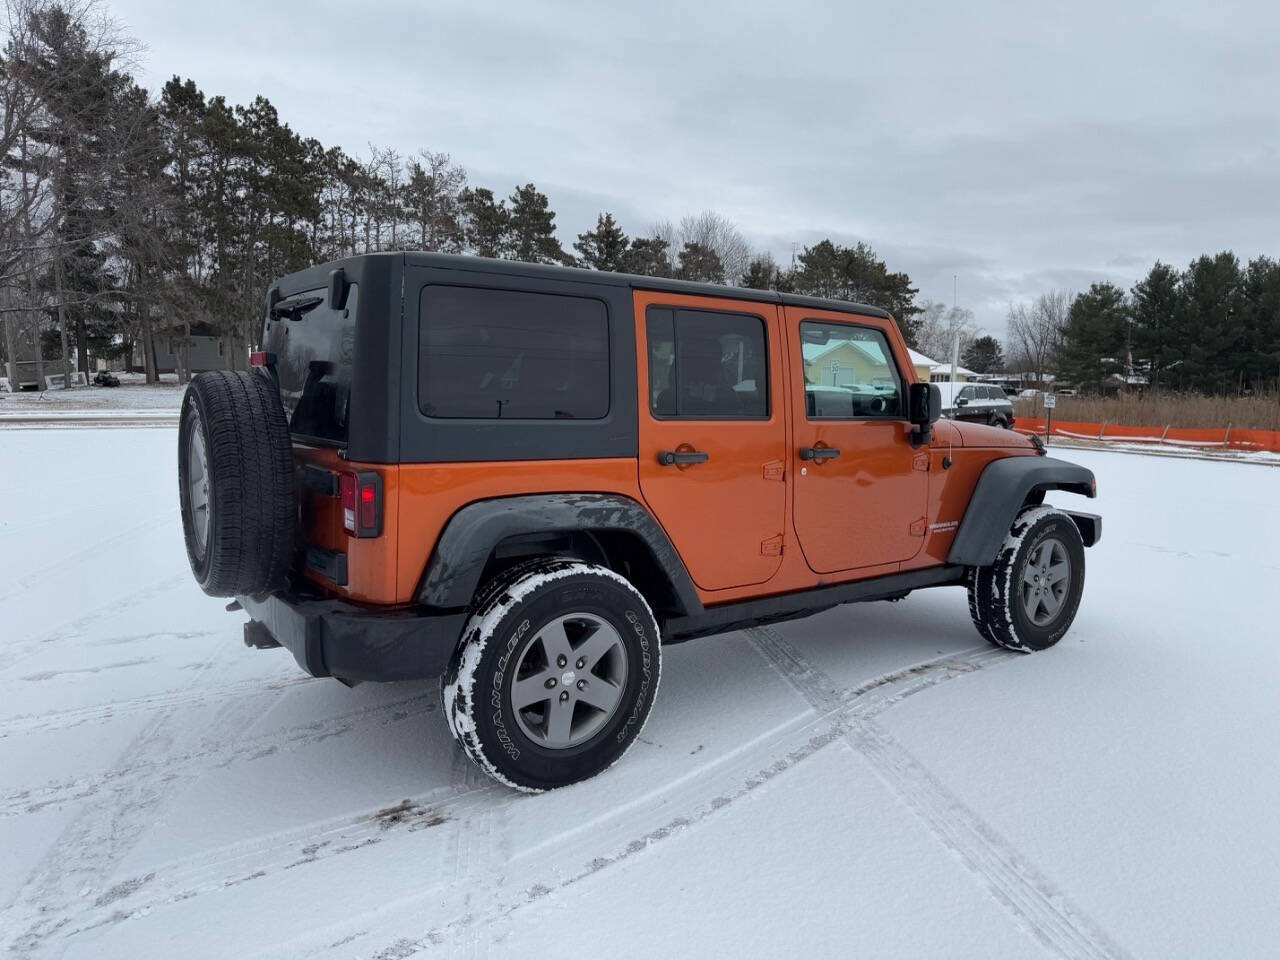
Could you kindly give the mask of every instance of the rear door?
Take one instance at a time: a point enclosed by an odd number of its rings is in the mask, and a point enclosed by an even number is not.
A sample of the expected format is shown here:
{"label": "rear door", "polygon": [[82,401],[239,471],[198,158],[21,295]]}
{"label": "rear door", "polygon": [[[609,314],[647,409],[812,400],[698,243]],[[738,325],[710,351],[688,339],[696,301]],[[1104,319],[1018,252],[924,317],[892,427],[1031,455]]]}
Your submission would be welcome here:
{"label": "rear door", "polygon": [[705,591],[767,582],[780,566],[786,504],[784,474],[787,429],[781,391],[783,379],[779,309],[771,304],[643,292],[635,293],[639,378],[639,477],[643,495],[680,554],[695,584]]}
{"label": "rear door", "polygon": [[891,321],[786,306],[785,325],[791,349],[792,406],[794,421],[791,466],[793,472],[794,524],[806,562],[814,572],[828,574],[907,560],[923,545],[928,484],[929,451],[910,446],[912,427],[907,420],[907,377],[895,357],[892,342],[900,339]]}

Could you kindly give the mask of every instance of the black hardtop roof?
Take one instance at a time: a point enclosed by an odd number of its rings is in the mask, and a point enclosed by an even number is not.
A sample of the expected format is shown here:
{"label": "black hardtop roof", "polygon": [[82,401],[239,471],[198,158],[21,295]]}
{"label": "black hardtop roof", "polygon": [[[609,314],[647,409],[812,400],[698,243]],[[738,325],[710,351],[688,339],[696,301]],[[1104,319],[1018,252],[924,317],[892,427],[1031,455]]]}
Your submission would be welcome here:
{"label": "black hardtop roof", "polygon": [[328,276],[329,270],[367,258],[387,258],[402,257],[406,266],[413,266],[624,287],[640,290],[661,291],[812,308],[889,319],[888,311],[870,305],[773,291],[609,272],[572,267],[525,263],[520,261],[428,252],[401,252],[372,253],[312,267],[276,281],[273,287],[291,291],[305,289],[298,281],[304,279],[309,284]]}

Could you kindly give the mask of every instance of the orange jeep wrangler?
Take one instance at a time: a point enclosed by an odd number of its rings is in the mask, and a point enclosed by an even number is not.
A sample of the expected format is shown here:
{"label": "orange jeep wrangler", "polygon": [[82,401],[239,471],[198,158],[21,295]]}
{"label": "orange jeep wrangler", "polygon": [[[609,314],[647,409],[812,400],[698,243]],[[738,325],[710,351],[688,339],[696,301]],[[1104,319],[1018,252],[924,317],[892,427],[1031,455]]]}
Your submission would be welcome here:
{"label": "orange jeep wrangler", "polygon": [[289,649],[306,672],[346,682],[441,677],[445,716],[462,749],[490,775],[521,790],[544,790],[588,778],[616,762],[640,733],[658,689],[662,644],[810,614],[848,602],[897,599],[925,586],[966,585],[972,622],[988,641],[1020,651],[1042,650],[1061,639],[1076,615],[1084,580],[1084,548],[1099,541],[1100,518],[1043,505],[1047,489],[1096,495],[1091,471],[1047,456],[1037,439],[978,424],[939,421],[939,388],[917,381],[905,344],[891,316],[873,307],[762,291],[436,254],[390,253],[354,257],[284,277],[268,290],[262,344],[249,373],[206,373],[193,380],[184,399],[179,438],[180,507],[191,568],[202,589],[247,610],[246,644]]}

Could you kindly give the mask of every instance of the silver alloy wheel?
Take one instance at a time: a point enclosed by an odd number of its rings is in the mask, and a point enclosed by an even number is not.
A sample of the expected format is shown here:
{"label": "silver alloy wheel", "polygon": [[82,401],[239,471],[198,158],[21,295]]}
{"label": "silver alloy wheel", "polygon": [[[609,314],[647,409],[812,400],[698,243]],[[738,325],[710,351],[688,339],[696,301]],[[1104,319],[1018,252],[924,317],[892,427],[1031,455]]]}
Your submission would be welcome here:
{"label": "silver alloy wheel", "polygon": [[209,521],[211,505],[209,497],[208,464],[200,417],[194,413],[191,425],[191,440],[188,453],[188,500],[197,557],[203,559],[208,547]]}
{"label": "silver alloy wheel", "polygon": [[1046,626],[1058,616],[1066,600],[1071,585],[1071,572],[1069,555],[1064,544],[1056,538],[1048,537],[1041,541],[1030,554],[1024,567],[1021,586],[1021,592],[1023,607],[1029,619],[1037,626]]}
{"label": "silver alloy wheel", "polygon": [[556,618],[540,628],[521,654],[511,675],[510,698],[521,731],[537,744],[552,749],[568,749],[588,740],[612,718],[620,702],[627,678],[627,655],[620,635],[610,623],[593,613],[575,612]]}

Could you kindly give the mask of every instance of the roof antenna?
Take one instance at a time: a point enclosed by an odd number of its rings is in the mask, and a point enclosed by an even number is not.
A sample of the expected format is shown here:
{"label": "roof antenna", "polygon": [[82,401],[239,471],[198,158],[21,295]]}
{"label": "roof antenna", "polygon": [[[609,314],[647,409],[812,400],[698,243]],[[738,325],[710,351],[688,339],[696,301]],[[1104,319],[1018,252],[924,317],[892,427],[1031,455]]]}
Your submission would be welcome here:
{"label": "roof antenna", "polygon": [[[949,391],[952,398],[953,420],[955,415],[956,393],[956,382],[960,336],[957,328],[953,342]],[[949,469],[953,462],[952,457],[952,445],[954,433],[954,428],[948,430],[948,452],[943,461],[943,469]]]}

